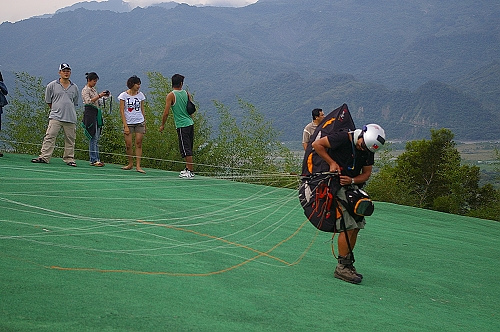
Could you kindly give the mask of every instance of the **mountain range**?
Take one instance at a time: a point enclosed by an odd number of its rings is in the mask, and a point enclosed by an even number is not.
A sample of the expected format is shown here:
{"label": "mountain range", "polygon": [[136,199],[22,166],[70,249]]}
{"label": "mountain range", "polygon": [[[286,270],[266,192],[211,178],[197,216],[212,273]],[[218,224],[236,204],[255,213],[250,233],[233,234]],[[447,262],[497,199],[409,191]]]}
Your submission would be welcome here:
{"label": "mountain range", "polygon": [[143,78],[143,90],[147,93],[146,71],[160,72],[168,77],[175,73],[186,75],[186,84],[203,111],[216,122],[212,100],[217,100],[231,107],[236,117],[242,116],[236,105],[238,98],[248,101],[272,121],[284,141],[300,140],[303,127],[311,120],[311,109],[318,107],[328,112],[347,102],[357,125],[375,121],[385,127],[389,140],[428,138],[431,128],[451,128],[457,140],[487,140],[500,139],[500,2],[460,0],[445,2],[434,0],[378,0],[260,0],[254,4],[239,8],[223,7],[199,7],[169,2],[147,7],[130,9],[120,0],[111,0],[106,2],[83,2],[60,10],[50,17],[36,17],[13,23],[5,22],[0,25],[0,62],[7,84],[14,71],[43,77],[46,83],[57,77],[57,67],[62,62],[69,62],[73,68],[72,78],[81,88],[85,84],[84,72],[95,71],[100,75],[99,87],[110,89],[115,96],[125,89],[126,78],[135,74]]}

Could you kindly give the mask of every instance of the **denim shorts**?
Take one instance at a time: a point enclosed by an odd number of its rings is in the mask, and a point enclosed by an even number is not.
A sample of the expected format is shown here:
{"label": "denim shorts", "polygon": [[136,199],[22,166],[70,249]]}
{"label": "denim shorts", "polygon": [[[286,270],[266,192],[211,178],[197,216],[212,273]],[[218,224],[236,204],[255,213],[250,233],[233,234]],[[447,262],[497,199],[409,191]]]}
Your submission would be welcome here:
{"label": "denim shorts", "polygon": [[145,126],[145,122],[141,122],[143,123],[133,124],[127,124],[127,125],[129,129],[130,133],[140,133],[145,134],[146,130]]}

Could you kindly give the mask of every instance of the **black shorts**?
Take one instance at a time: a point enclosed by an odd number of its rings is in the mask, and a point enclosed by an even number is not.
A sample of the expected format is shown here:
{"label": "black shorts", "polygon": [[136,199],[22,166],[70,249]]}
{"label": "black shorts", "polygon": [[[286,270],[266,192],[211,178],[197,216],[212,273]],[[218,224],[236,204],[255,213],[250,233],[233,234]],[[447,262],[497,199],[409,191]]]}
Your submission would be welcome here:
{"label": "black shorts", "polygon": [[187,156],[191,156],[193,155],[192,151],[193,149],[194,131],[194,125],[190,125],[192,126],[177,128],[177,132],[180,152],[182,157],[184,158]]}

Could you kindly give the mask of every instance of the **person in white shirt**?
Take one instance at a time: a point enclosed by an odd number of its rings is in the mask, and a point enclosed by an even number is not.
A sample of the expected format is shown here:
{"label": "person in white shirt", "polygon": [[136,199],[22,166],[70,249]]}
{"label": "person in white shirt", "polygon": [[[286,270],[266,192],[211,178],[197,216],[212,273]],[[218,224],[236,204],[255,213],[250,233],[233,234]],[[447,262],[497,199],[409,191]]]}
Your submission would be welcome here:
{"label": "person in white shirt", "polygon": [[128,171],[134,167],[133,158],[133,135],[135,132],[135,145],[136,167],[137,172],[145,174],[146,172],[141,168],[140,164],[142,153],[142,145],[143,137],[146,132],[144,109],[144,101],[146,98],[144,94],[139,91],[141,83],[140,78],[134,75],[127,80],[127,84],[128,90],[121,93],[118,97],[120,104],[120,112],[123,124],[123,129],[125,141],[128,164],[121,168]]}

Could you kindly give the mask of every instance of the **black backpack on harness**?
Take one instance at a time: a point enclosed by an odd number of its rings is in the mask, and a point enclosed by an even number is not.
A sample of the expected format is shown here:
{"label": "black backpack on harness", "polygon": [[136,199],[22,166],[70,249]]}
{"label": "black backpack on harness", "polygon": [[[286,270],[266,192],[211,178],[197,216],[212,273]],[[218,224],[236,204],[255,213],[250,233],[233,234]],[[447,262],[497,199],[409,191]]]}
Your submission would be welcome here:
{"label": "black backpack on harness", "polygon": [[366,216],[371,216],[374,210],[374,205],[368,194],[364,190],[357,188],[350,188],[345,191],[346,200],[344,201],[339,199],[349,213],[355,220],[360,221]]}

